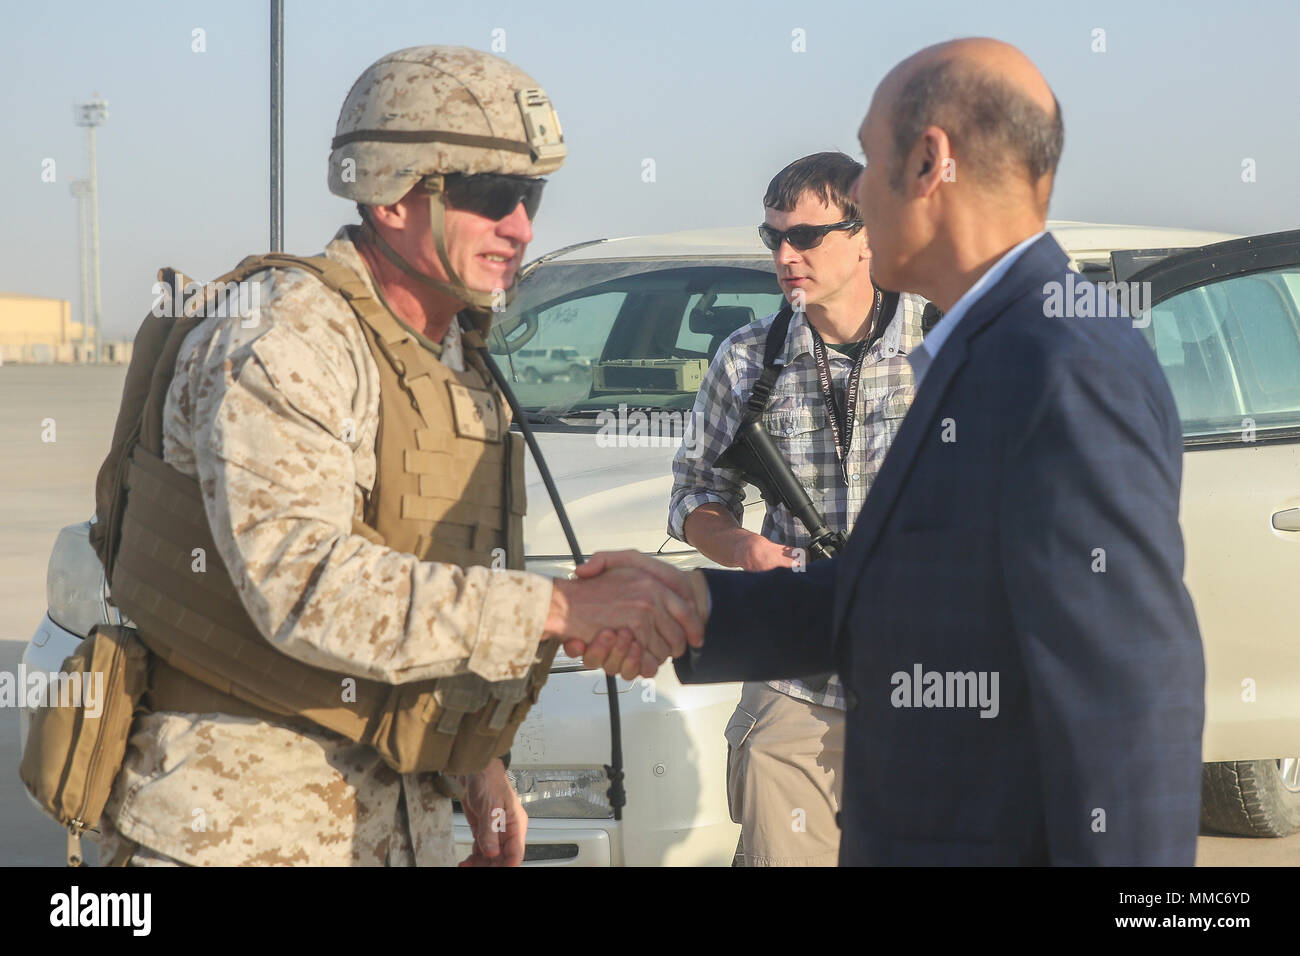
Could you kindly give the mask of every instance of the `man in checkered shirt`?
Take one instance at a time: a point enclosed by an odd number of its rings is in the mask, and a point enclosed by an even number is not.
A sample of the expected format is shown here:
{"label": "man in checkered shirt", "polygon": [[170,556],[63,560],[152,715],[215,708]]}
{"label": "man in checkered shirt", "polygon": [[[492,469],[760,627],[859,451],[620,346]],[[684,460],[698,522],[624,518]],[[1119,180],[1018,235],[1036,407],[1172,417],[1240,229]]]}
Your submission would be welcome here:
{"label": "man in checkered shirt", "polygon": [[[876,291],[870,278],[870,248],[851,189],[863,166],[843,153],[825,152],[798,159],[772,178],[765,196],[764,242],[772,249],[778,280],[794,311],[777,363],[784,367],[774,387],[762,422],[830,528],[848,535],[914,395],[909,354],[921,341],[924,299],[908,294],[895,298]],[[844,733],[844,696],[838,676],[814,675],[801,679],[745,683],[740,703],[725,732],[729,748],[727,789],[732,818],[741,824],[745,859],[749,865],[837,865]],[[806,562],[807,530],[785,507],[768,503],[761,536],[741,528],[745,483],[740,471],[712,464],[733,442],[747,401],[762,369],[767,334],[775,315],[735,331],[720,347],[699,390],[694,408],[695,440],[676,455],[668,532],[723,566],[759,571]],[[846,396],[854,400],[846,422]]]}

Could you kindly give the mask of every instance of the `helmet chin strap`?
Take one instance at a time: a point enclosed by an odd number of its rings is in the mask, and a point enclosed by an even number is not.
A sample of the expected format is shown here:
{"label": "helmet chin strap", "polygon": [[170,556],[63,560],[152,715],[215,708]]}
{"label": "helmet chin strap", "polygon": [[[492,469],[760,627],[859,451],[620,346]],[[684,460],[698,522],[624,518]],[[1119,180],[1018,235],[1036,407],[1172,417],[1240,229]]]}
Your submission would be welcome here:
{"label": "helmet chin strap", "polygon": [[373,226],[368,215],[362,217],[368,236],[387,259],[404,273],[424,285],[435,289],[470,306],[473,311],[480,313],[487,312],[488,324],[494,307],[510,303],[515,290],[515,281],[500,293],[480,291],[469,289],[450,263],[445,241],[443,181],[441,175],[430,175],[421,184],[428,194],[431,233],[436,251],[448,280],[444,282],[417,270],[394,249]]}

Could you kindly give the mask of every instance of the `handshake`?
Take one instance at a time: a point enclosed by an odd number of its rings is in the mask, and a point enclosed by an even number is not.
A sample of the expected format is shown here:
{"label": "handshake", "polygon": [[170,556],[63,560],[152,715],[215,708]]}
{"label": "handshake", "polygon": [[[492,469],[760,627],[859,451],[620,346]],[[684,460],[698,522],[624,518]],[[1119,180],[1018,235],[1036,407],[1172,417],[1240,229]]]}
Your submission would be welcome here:
{"label": "handshake", "polygon": [[666,659],[684,654],[687,646],[702,647],[708,602],[707,585],[700,571],[683,572],[640,552],[630,551],[600,552],[576,569],[576,579],[555,579],[543,639],[562,639],[567,655],[582,658],[585,664],[631,680],[638,676],[651,678]]}

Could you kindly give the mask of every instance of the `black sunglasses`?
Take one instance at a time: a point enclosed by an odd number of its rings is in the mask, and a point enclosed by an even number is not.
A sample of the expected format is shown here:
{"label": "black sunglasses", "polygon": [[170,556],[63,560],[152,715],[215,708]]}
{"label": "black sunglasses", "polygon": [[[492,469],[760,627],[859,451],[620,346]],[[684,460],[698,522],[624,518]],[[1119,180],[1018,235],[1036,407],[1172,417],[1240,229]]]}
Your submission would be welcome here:
{"label": "black sunglasses", "polygon": [[522,201],[530,222],[535,216],[540,202],[545,179],[490,173],[477,174],[448,174],[443,177],[446,200],[451,206],[499,221],[512,213]]}
{"label": "black sunglasses", "polygon": [[760,237],[764,245],[771,251],[777,251],[785,240],[797,251],[804,251],[819,246],[828,233],[838,230],[856,230],[863,225],[860,219],[850,219],[826,225],[798,225],[782,232],[765,223],[758,227]]}

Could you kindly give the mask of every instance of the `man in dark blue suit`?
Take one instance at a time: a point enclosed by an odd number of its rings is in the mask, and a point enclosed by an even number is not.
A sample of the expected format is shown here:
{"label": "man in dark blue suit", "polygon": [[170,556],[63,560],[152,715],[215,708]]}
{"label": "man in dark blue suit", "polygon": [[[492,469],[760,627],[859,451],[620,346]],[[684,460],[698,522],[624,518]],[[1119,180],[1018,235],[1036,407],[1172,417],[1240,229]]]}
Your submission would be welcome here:
{"label": "man in dark blue suit", "polygon": [[[683,682],[758,680],[793,673],[837,670],[849,690],[841,864],[1193,864],[1199,820],[1204,663],[1193,606],[1182,582],[1183,550],[1178,518],[1182,447],[1179,417],[1156,357],[1127,319],[1069,318],[1044,305],[1067,288],[1068,258],[1043,227],[1063,135],[1059,107],[1043,77],[1016,48],[990,40],[961,40],[924,50],[897,66],[881,83],[859,134],[868,164],[857,185],[879,286],[925,295],[946,313],[914,356],[918,391],[841,557],[797,571],[680,573],[631,551],[597,557],[582,575],[621,565],[640,566],[693,598],[708,621],[703,643],[675,661]],[[590,663],[623,664],[628,636],[603,635],[586,649]]]}

